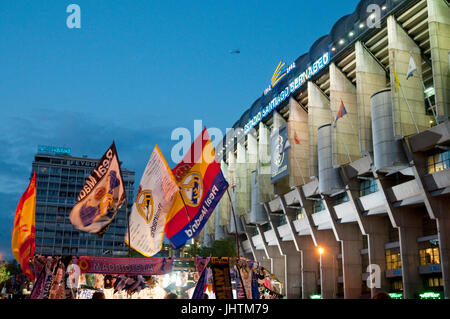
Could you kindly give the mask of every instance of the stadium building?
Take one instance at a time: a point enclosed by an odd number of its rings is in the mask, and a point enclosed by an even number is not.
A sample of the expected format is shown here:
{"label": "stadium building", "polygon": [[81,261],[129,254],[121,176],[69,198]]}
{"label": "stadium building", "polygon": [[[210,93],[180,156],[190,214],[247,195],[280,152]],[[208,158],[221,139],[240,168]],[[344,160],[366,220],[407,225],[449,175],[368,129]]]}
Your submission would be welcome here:
{"label": "stadium building", "polygon": [[329,34],[320,37],[307,52],[290,64],[279,63],[268,88],[261,88],[261,96],[239,118],[216,151],[224,174],[230,184],[231,198],[238,222],[235,228],[228,198],[224,196],[203,231],[201,245],[210,246],[213,240],[220,240],[238,233],[241,255],[257,261],[272,272],[283,284],[282,293],[289,298],[369,298],[382,290],[401,298],[450,297],[450,122],[450,78],[449,61],[450,39],[450,4],[444,0],[361,0],[353,13],[345,16],[335,23]]}
{"label": "stadium building", "polygon": [[[74,228],[69,219],[69,215],[84,184],[85,180],[96,166],[99,159],[93,159],[86,156],[80,157],[71,156],[69,148],[60,147],[38,146],[38,151],[32,164],[32,172],[36,171],[36,213],[35,217],[36,225],[36,254],[48,256],[66,256],[70,255],[81,256],[99,256],[124,257],[128,256],[128,247],[124,242],[127,226],[125,204],[121,208],[107,230],[101,238],[97,235],[80,231]],[[133,203],[134,182],[135,172],[122,168],[122,173],[128,204],[129,212]]]}

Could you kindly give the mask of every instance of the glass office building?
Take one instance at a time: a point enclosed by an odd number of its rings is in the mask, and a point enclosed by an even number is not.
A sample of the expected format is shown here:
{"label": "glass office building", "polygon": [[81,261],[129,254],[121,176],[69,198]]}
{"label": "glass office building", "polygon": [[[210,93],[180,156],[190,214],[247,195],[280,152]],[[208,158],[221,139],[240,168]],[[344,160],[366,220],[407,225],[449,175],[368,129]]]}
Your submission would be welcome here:
{"label": "glass office building", "polygon": [[[36,171],[37,181],[36,222],[36,254],[49,255],[104,256],[119,257],[128,255],[128,246],[123,242],[127,229],[126,210],[124,204],[119,211],[108,229],[100,239],[99,235],[82,232],[74,228],[69,219],[69,215],[78,195],[84,184],[85,179],[90,175],[92,169],[97,165],[98,159],[88,158],[87,156],[77,157],[71,156],[69,148],[40,146],[32,164],[32,172]],[[130,212],[133,201],[135,172],[127,170],[122,167],[122,173]]]}

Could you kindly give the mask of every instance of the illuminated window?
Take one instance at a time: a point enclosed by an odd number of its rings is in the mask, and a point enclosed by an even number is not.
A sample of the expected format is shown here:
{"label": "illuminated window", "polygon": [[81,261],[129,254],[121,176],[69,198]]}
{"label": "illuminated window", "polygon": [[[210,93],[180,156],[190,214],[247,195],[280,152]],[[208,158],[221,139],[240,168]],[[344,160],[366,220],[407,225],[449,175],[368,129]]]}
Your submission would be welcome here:
{"label": "illuminated window", "polygon": [[450,151],[445,152],[433,155],[428,157],[427,164],[427,170],[428,174],[430,174],[450,168]]}
{"label": "illuminated window", "polygon": [[440,260],[439,249],[438,247],[433,247],[435,248],[430,248],[422,249],[419,251],[420,257],[420,265],[431,265],[440,264]]}
{"label": "illuminated window", "polygon": [[303,208],[299,208],[297,211],[297,219],[301,219],[305,217],[305,215],[306,217],[305,212]]}
{"label": "illuminated window", "polygon": [[443,286],[443,281],[442,277],[430,277],[432,278],[428,278],[426,283],[429,288],[442,288]]}
{"label": "illuminated window", "polygon": [[385,251],[386,255],[386,266],[388,270],[401,269],[401,258],[399,248],[395,248],[393,249],[389,249]]}
{"label": "illuminated window", "polygon": [[403,285],[402,280],[396,280],[394,281],[393,281],[391,286],[393,291],[403,291]]}

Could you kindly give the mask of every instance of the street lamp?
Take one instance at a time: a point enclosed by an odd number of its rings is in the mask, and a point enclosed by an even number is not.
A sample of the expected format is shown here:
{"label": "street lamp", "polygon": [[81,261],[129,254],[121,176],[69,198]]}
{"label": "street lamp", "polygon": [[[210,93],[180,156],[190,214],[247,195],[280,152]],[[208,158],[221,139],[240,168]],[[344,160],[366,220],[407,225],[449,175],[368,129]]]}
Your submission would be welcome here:
{"label": "street lamp", "polygon": [[318,252],[321,256],[324,252],[324,249],[321,247],[318,248]]}

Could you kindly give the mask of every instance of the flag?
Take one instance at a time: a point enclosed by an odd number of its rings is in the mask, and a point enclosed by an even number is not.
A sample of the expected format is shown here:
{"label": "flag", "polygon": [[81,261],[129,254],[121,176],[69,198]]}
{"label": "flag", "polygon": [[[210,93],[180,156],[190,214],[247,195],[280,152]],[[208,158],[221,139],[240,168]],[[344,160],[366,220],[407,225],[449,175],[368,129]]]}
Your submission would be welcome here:
{"label": "flag", "polygon": [[300,144],[301,142],[301,140],[298,136],[295,130],[294,133],[294,140],[296,144]]}
{"label": "flag", "polygon": [[393,68],[393,72],[395,79],[395,91],[397,92],[400,85],[400,82],[396,72],[395,68]]}
{"label": "flag", "polygon": [[281,154],[290,149],[291,147],[290,143],[288,138],[286,138],[283,144],[283,147],[280,148],[280,154]]}
{"label": "flag", "polygon": [[86,180],[84,185],[70,214],[69,218],[73,226],[77,229],[86,232],[99,234],[101,236],[107,229],[114,218],[118,210],[122,205],[126,197],[119,161],[114,142],[113,142]]}
{"label": "flag", "polygon": [[12,251],[15,258],[20,265],[23,272],[30,279],[34,280],[35,275],[30,267],[29,260],[34,256],[35,248],[35,220],[36,198],[36,172],[34,172],[28,187],[21,197],[15,213],[14,226],[12,233]]}
{"label": "flag", "polygon": [[201,134],[196,139],[181,162],[177,164],[172,171],[175,178],[180,189],[179,196],[176,197],[167,219],[165,234],[175,249],[182,247],[186,242],[197,235],[202,229],[211,215],[227,188],[228,184],[223,175],[219,164],[216,159],[213,145],[205,128]]}
{"label": "flag", "polygon": [[175,196],[179,189],[176,183],[171,171],[157,144],[152,153],[141,178],[138,190],[129,219],[130,242],[128,242],[128,234],[125,234],[125,242],[131,247],[145,256],[149,257],[152,256],[161,250],[163,242],[164,229],[166,222],[167,215],[173,203]]}
{"label": "flag", "polygon": [[407,80],[414,75],[414,72],[418,70],[412,55],[410,57],[409,67],[408,65],[408,71],[406,77]]}
{"label": "flag", "polygon": [[340,117],[341,118],[347,114],[347,112],[344,104],[342,100],[341,101],[341,102],[338,112],[334,121],[334,126],[336,126],[337,121]]}

